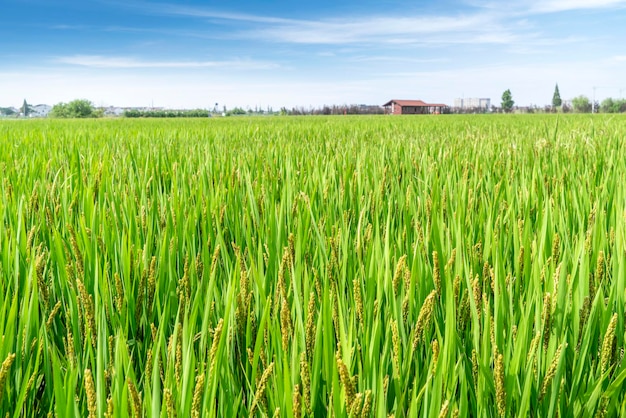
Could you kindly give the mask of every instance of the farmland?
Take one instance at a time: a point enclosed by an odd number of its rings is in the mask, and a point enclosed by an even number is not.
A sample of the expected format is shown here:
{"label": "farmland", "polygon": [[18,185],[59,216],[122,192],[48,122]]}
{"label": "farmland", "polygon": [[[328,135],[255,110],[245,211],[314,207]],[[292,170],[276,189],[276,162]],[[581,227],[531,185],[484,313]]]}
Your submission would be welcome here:
{"label": "farmland", "polygon": [[0,416],[145,416],[149,417],[256,416],[450,417],[455,416],[626,416],[624,340],[626,269],[626,119],[617,116],[499,116],[256,118],[196,120],[0,121]]}

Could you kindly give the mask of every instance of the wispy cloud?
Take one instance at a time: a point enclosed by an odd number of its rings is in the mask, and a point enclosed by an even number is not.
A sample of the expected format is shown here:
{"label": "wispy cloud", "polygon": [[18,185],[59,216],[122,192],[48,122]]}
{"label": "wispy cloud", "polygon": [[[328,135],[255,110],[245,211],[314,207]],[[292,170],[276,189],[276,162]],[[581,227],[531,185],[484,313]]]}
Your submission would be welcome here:
{"label": "wispy cloud", "polygon": [[49,27],[50,29],[55,30],[83,30],[89,28],[88,26],[84,25],[75,25],[61,24],[57,24]]}
{"label": "wispy cloud", "polygon": [[155,61],[143,60],[127,57],[115,57],[95,55],[75,55],[71,56],[57,57],[54,61],[61,64],[94,68],[113,69],[187,69],[212,68],[247,70],[273,69],[279,67],[276,63],[250,60],[201,61]]}
{"label": "wispy cloud", "polygon": [[190,17],[238,21],[243,22],[271,24],[287,24],[295,22],[295,20],[277,17],[256,15],[242,13],[226,12],[213,9],[175,5],[173,4],[160,4],[157,6],[148,6],[154,14],[174,15]]}
{"label": "wispy cloud", "polygon": [[509,15],[517,15],[519,16],[537,14],[542,14],[580,10],[605,9],[626,7],[626,0],[525,0],[513,3],[490,0],[468,0],[466,3],[477,8],[506,13]]}
{"label": "wispy cloud", "polygon": [[[340,18],[321,20],[298,20],[245,31],[234,35],[241,37],[260,37],[270,41],[306,44],[388,43],[416,43],[427,42],[432,36],[445,34],[458,35],[471,33],[486,35],[490,32],[502,30],[489,16],[485,15],[449,16],[413,17],[384,17]],[[484,39],[489,43],[494,39]],[[448,41],[455,42],[451,37]],[[459,36],[458,41],[463,37]]]}
{"label": "wispy cloud", "polygon": [[380,56],[358,56],[354,57],[349,61],[358,62],[367,62],[398,63],[424,64],[435,63],[439,63],[450,62],[450,58],[415,58],[399,56],[390,56],[382,55]]}
{"label": "wispy cloud", "polygon": [[262,41],[275,43],[331,46],[352,45],[404,46],[413,45],[434,46],[457,45],[554,45],[571,42],[571,38],[564,39],[546,37],[528,18],[533,15],[569,10],[616,7],[626,5],[626,0],[525,0],[511,5],[491,0],[471,0],[475,7],[460,13],[456,12],[427,15],[408,14],[404,15],[377,14],[354,17],[340,16],[312,19],[295,19],[273,16],[222,11],[211,8],[186,6],[164,3],[156,5],[143,2],[135,2],[128,6],[143,13],[156,15],[184,17],[212,25],[221,23],[226,27],[217,34],[207,26],[206,32],[196,26],[193,32],[178,33],[184,36],[220,38],[238,41]]}
{"label": "wispy cloud", "polygon": [[100,2],[115,7],[123,7],[124,9],[136,11],[145,14],[160,16],[178,16],[203,19],[211,19],[242,22],[272,24],[293,22],[293,20],[284,18],[226,11],[213,8],[205,7],[185,6],[172,3],[157,3],[138,0],[139,1],[125,2],[117,0],[100,0]]}
{"label": "wispy cloud", "polygon": [[502,43],[512,36],[497,16],[487,11],[464,14],[455,13],[440,15],[366,15],[358,17],[337,16],[314,19],[295,19],[273,16],[222,11],[211,8],[185,6],[163,3],[156,5],[143,2],[136,2],[123,6],[145,14],[184,17],[191,19],[208,21],[208,24],[225,24],[234,23],[232,30],[224,30],[219,37],[237,40],[260,40],[277,43],[323,45],[360,44],[392,44],[451,43],[463,43],[469,38],[478,43]]}
{"label": "wispy cloud", "polygon": [[626,6],[626,0],[549,0],[547,1],[532,1],[529,9],[531,12],[546,13],[558,12],[575,10],[602,9],[616,7],[622,7]]}
{"label": "wispy cloud", "polygon": [[[569,41],[545,35],[549,31],[533,22],[533,16],[573,10],[584,10],[626,7],[626,0],[521,0],[512,4],[491,0],[465,0],[464,4],[472,4],[470,8],[464,7],[456,11],[427,14],[408,13],[404,15],[386,13],[364,14],[353,16],[330,14],[326,16],[298,19],[281,16],[234,12],[210,7],[180,5],[166,2],[157,4],[141,1],[122,3],[118,0],[100,0],[106,3],[145,15],[174,17],[189,19],[190,25],[185,29],[175,29],[173,35],[186,37],[218,39],[231,41],[262,42],[303,45],[323,45],[334,47],[345,45],[386,47],[468,45],[508,45],[522,47],[530,45],[560,44]],[[166,29],[160,28],[141,28],[142,31],[165,33]]]}
{"label": "wispy cloud", "polygon": [[618,55],[613,57],[613,61],[622,62],[626,62],[626,55]]}

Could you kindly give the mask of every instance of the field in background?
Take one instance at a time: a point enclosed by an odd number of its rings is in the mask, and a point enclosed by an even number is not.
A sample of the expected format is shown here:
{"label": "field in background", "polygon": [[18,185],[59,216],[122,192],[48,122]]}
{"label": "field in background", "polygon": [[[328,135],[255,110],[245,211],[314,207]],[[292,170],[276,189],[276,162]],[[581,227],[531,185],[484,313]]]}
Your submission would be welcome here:
{"label": "field in background", "polygon": [[475,416],[625,416],[624,306],[626,282],[626,118],[587,116],[559,116],[262,118],[198,120],[0,121],[0,416],[225,416],[352,416],[356,417]]}

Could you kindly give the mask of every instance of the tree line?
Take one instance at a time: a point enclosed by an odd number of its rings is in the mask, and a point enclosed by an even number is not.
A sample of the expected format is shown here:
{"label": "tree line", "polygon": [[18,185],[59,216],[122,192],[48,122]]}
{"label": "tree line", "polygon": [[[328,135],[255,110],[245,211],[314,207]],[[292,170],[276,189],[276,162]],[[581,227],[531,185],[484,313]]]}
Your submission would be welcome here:
{"label": "tree line", "polygon": [[168,110],[152,109],[148,110],[128,109],[123,112],[123,116],[129,118],[178,118],[182,117],[193,118],[205,118],[211,115],[209,111],[201,109],[189,110]]}
{"label": "tree line", "polygon": [[293,107],[289,109],[283,106],[280,111],[280,115],[358,115],[365,115],[384,114],[384,108],[380,106],[370,105],[332,105],[334,106],[325,105],[321,107],[311,107],[307,108],[303,107]]}
{"label": "tree line", "polygon": [[[448,108],[446,113],[509,113],[514,111],[524,113],[551,113],[558,112],[567,113],[571,112],[578,113],[626,113],[626,99],[609,97],[600,102],[593,102],[586,96],[580,95],[567,102],[562,101],[558,85],[554,89],[551,105],[541,106],[515,107],[513,95],[510,89],[505,90],[502,95],[501,107],[493,106],[489,109],[470,109]],[[258,110],[245,110],[238,107],[224,112],[224,116],[231,116],[251,114],[311,115],[347,115],[370,114],[384,114],[384,110],[381,106],[369,105],[355,105],[331,106],[326,105],[315,108],[294,107],[290,109],[284,107],[278,112]],[[90,100],[78,99],[67,103],[62,102],[54,105],[50,112],[49,117],[56,118],[96,118],[104,116],[104,109],[96,108]],[[186,110],[138,109],[128,109],[123,112],[123,116],[129,118],[178,118],[182,117],[199,118],[211,116],[211,112],[203,109]],[[34,108],[25,101],[17,114],[12,108],[0,108],[0,115],[7,116],[29,116]]]}
{"label": "tree line", "polygon": [[[626,112],[626,99],[606,98],[600,103],[596,101],[592,102],[587,96],[583,95],[576,96],[571,100],[570,104],[564,103],[561,97],[558,84],[556,84],[552,99],[552,104],[544,107],[542,111],[549,112],[559,112],[567,113],[571,112],[578,113],[599,113],[622,113]],[[507,113],[513,111],[514,107],[514,102],[510,88],[503,92],[502,96],[501,109]],[[539,108],[524,108],[531,113]]]}
{"label": "tree line", "polygon": [[48,117],[59,118],[95,118],[103,116],[103,111],[100,109],[96,109],[90,101],[83,99],[79,99],[66,103],[59,103],[53,106]]}

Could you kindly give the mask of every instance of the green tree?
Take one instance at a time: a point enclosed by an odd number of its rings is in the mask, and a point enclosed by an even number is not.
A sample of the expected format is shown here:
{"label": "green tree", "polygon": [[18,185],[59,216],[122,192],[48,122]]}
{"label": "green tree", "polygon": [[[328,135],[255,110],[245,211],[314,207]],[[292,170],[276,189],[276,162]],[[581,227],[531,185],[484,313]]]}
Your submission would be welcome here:
{"label": "green tree", "polygon": [[246,113],[247,112],[243,109],[239,107],[236,107],[226,112],[226,116],[241,115],[245,115]]}
{"label": "green tree", "polygon": [[27,117],[29,115],[31,108],[31,106],[27,103],[26,99],[24,99],[23,104],[21,109],[20,109],[23,115],[23,116]]}
{"label": "green tree", "polygon": [[592,111],[592,105],[590,99],[583,95],[580,95],[572,99],[572,105],[574,112],[581,113],[588,113]]}
{"label": "green tree", "polygon": [[66,103],[61,103],[54,105],[50,113],[50,117],[63,118],[92,118],[101,116],[101,113],[96,110],[90,101],[83,99],[77,99],[65,104]]}
{"label": "green tree", "polygon": [[7,107],[5,108],[0,108],[0,115],[9,116],[15,115],[17,113],[12,109]]}
{"label": "green tree", "polygon": [[606,113],[620,113],[626,110],[626,99],[619,99],[607,98],[602,101],[599,108],[601,112]]}
{"label": "green tree", "polygon": [[501,105],[503,110],[507,113],[511,111],[513,107],[515,102],[512,98],[512,94],[509,88],[507,90],[503,92]]}
{"label": "green tree", "polygon": [[558,84],[556,84],[555,87],[552,100],[552,105],[555,110],[558,108],[562,105],[562,98],[561,100]]}
{"label": "green tree", "polygon": [[82,99],[71,101],[67,106],[68,114],[73,118],[84,118],[95,117],[95,110],[92,103],[90,101]]}
{"label": "green tree", "polygon": [[67,111],[67,104],[63,103],[58,103],[53,106],[49,114],[49,117],[56,118],[65,118],[69,117]]}
{"label": "green tree", "polygon": [[600,107],[600,111],[604,113],[616,113],[615,110],[615,102],[611,97],[604,99],[601,103]]}

